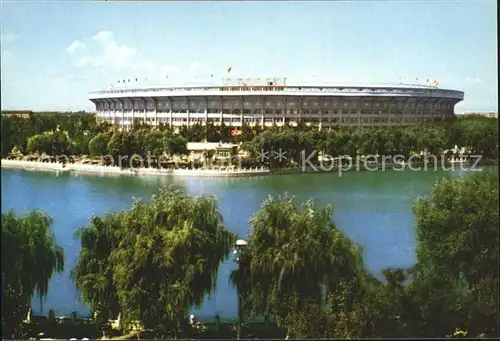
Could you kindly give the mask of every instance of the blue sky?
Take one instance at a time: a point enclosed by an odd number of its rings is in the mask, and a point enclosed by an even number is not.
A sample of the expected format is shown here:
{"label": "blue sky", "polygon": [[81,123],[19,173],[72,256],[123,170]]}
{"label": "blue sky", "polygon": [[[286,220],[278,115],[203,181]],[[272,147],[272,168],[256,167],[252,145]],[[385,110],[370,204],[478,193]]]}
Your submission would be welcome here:
{"label": "blue sky", "polygon": [[232,64],[231,77],[287,77],[287,83],[310,82],[398,83],[400,78],[404,83],[415,83],[415,77],[439,80],[439,87],[465,91],[465,100],[456,107],[456,111],[498,111],[496,1],[446,2],[392,2],[375,1],[337,2],[126,2],[10,2],[4,0],[1,6],[1,73],[1,91],[2,109],[58,110],[94,110],[91,102],[87,100],[87,93],[94,90],[105,89],[120,79],[138,79],[137,85],[194,83],[227,76],[227,67]]}

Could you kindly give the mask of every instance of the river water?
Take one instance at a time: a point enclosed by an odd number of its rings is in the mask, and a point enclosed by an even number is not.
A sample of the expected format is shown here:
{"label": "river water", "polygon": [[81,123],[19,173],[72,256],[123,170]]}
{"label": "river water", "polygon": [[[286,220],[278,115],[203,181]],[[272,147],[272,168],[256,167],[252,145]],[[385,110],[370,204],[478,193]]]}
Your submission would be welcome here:
{"label": "river water", "polygon": [[[12,209],[19,215],[33,209],[40,209],[54,218],[53,229],[59,244],[65,249],[66,264],[64,273],[55,275],[50,282],[48,295],[41,307],[37,298],[33,300],[33,313],[46,315],[49,309],[54,309],[57,315],[68,315],[75,309],[80,316],[88,316],[88,307],[79,300],[78,292],[70,277],[70,271],[75,262],[79,248],[79,242],[73,238],[74,231],[87,224],[92,216],[129,208],[134,197],[148,200],[161,185],[172,185],[184,189],[192,195],[206,194],[217,196],[226,227],[243,238],[248,235],[250,218],[269,194],[281,194],[287,192],[296,196],[301,202],[313,197],[321,205],[332,204],[334,209],[333,219],[338,228],[363,245],[366,266],[375,274],[379,274],[385,267],[409,267],[415,262],[415,239],[411,206],[416,197],[429,194],[435,181],[441,177],[460,176],[469,173],[462,171],[407,171],[348,172],[341,175],[334,173],[315,173],[243,178],[206,178],[158,176],[141,177],[118,175],[57,174],[53,172],[38,172],[8,169],[1,169],[2,193],[2,214]],[[236,265],[232,258],[221,266],[216,292],[206,299],[202,307],[193,311],[198,317],[212,319],[217,313],[224,319],[233,319],[237,314],[236,292],[229,280],[229,274]]]}

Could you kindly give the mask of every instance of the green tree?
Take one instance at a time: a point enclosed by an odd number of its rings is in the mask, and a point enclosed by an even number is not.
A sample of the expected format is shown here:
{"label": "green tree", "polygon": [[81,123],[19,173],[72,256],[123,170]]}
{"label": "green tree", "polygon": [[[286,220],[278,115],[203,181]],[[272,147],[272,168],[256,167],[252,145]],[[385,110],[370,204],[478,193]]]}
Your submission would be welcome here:
{"label": "green tree", "polygon": [[228,143],[233,141],[234,139],[231,134],[231,132],[233,129],[233,127],[229,125],[229,126],[223,123],[222,123],[220,127],[219,126],[220,140],[223,142]]}
{"label": "green tree", "polygon": [[21,326],[22,320],[26,317],[33,295],[36,294],[39,298],[41,304],[48,291],[49,281],[54,272],[62,272],[64,268],[64,255],[63,250],[56,242],[55,237],[51,231],[52,218],[40,212],[34,211],[25,216],[17,216],[10,210],[7,214],[2,214],[2,326],[3,336],[7,338],[24,337]]}
{"label": "green tree", "polygon": [[75,237],[79,238],[81,242],[81,250],[78,257],[76,266],[72,269],[72,276],[81,294],[83,301],[89,303],[92,310],[92,314],[96,319],[99,324],[105,323],[111,318],[116,318],[120,312],[117,293],[113,280],[113,270],[109,258],[112,250],[117,247],[118,241],[116,234],[121,225],[122,214],[108,214],[103,217],[93,217],[89,225],[80,229],[75,233]]}
{"label": "green tree", "polygon": [[219,142],[221,139],[221,137],[219,129],[213,123],[209,122],[207,122],[207,124],[205,126],[206,135],[205,137],[208,143],[209,142]]}
{"label": "green tree", "polygon": [[150,153],[158,157],[158,156],[163,154],[165,150],[164,141],[165,135],[166,134],[159,130],[152,130],[146,135],[144,143],[145,145],[145,151]]}
{"label": "green tree", "polygon": [[420,198],[415,204],[414,208],[417,230],[417,254],[418,262],[413,271],[413,279],[411,290],[420,303],[426,336],[442,336],[450,334],[457,328],[465,328],[473,336],[483,333],[491,337],[498,337],[498,308],[499,250],[498,227],[499,220],[498,211],[498,178],[491,173],[485,172],[462,178],[443,179],[435,186],[431,199]]}
{"label": "green tree", "polygon": [[82,250],[74,270],[75,279],[85,301],[103,317],[119,311],[125,323],[138,320],[148,329],[152,329],[160,336],[167,336],[170,329],[177,332],[190,307],[200,305],[207,294],[211,293],[215,287],[219,265],[228,255],[235,237],[223,227],[222,220],[215,199],[210,197],[199,197],[193,198],[181,191],[161,189],[158,194],[153,196],[151,203],[135,202],[129,211],[106,216],[102,219],[94,218],[90,225],[80,231]]}
{"label": "green tree", "polygon": [[189,131],[188,134],[189,136],[187,140],[191,142],[202,142],[205,137],[204,127],[201,124],[197,123],[189,127]]}
{"label": "green tree", "polygon": [[52,155],[60,155],[67,154],[69,150],[70,146],[70,141],[68,137],[68,135],[66,131],[64,131],[58,130],[51,134],[52,140]]}
{"label": "green tree", "polygon": [[29,120],[18,117],[13,117],[2,115],[1,118],[1,147],[2,157],[6,157],[15,145],[19,146],[23,150],[27,149],[26,148],[28,138],[31,134]]}
{"label": "green tree", "polygon": [[188,151],[187,150],[187,143],[186,139],[181,136],[177,134],[168,134],[163,140],[165,150],[167,154],[172,155],[187,155]]}
{"label": "green tree", "polygon": [[27,151],[31,153],[47,154],[48,155],[52,154],[53,140],[52,134],[48,133],[40,134],[32,136],[28,140],[27,147]]}
{"label": "green tree", "polygon": [[[109,154],[113,155],[116,159],[119,155],[123,155],[123,151],[124,149],[122,145],[122,136],[125,132],[115,131],[111,136],[108,142],[106,149]],[[90,150],[90,145],[89,148]]]}
{"label": "green tree", "polygon": [[138,150],[136,144],[135,131],[124,132],[120,131],[115,131],[110,138],[107,146],[107,150],[110,155],[112,155],[115,160],[115,162],[123,167],[128,167],[130,158],[134,153],[138,153],[142,152]]}
{"label": "green tree", "polygon": [[[247,245],[242,250],[239,256],[239,268],[231,276],[242,298],[242,304],[245,315],[262,315],[267,316],[290,334],[294,331],[294,317],[301,312],[315,306],[315,309],[327,309],[327,295],[335,291],[340,282],[355,279],[362,270],[361,250],[334,227],[331,221],[331,207],[320,208],[310,200],[299,207],[294,203],[293,198],[286,195],[278,198],[270,197],[264,201],[260,209],[251,220],[252,231]],[[318,335],[305,334],[307,335],[291,335],[295,337],[313,337]]]}
{"label": "green tree", "polygon": [[107,132],[105,133],[100,133],[98,134],[89,141],[89,144],[88,149],[90,153],[90,155],[95,156],[101,156],[106,155],[108,151],[107,147],[111,136],[111,133]]}

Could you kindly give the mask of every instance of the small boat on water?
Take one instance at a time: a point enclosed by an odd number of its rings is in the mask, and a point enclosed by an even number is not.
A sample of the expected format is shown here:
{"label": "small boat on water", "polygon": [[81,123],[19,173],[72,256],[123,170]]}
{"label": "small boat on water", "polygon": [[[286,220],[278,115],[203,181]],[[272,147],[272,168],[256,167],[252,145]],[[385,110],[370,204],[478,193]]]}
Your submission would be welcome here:
{"label": "small boat on water", "polygon": [[452,158],[448,160],[448,163],[452,165],[468,165],[472,162],[466,157],[464,156],[461,156],[457,157],[452,157]]}

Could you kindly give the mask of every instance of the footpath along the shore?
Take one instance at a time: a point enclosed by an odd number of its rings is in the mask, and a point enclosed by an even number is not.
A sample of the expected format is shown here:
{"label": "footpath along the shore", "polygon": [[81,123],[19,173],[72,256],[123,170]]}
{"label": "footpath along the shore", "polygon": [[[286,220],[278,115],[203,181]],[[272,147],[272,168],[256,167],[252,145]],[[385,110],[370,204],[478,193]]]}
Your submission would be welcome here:
{"label": "footpath along the shore", "polygon": [[342,173],[349,171],[390,171],[388,170],[401,171],[406,169],[415,170],[436,170],[440,168],[448,170],[459,169],[466,171],[481,171],[482,168],[468,162],[458,164],[447,162],[446,169],[444,162],[440,165],[431,163],[427,164],[424,162],[415,162],[411,164],[405,163],[388,163],[370,162],[361,164],[341,165],[337,165],[326,167],[319,165],[285,168],[269,169],[265,167],[245,168],[241,168],[232,166],[216,168],[145,168],[121,168],[117,166],[96,165],[77,163],[71,163],[63,165],[63,163],[20,160],[1,159],[1,168],[13,168],[37,171],[78,172],[87,172],[96,174],[135,175],[139,176],[144,175],[158,175],[212,177],[242,177],[272,175],[281,175],[299,173],[330,172],[338,173],[339,177]]}
{"label": "footpath along the shore", "polygon": [[234,168],[228,167],[224,169],[169,169],[145,168],[135,168],[123,169],[118,166],[92,165],[77,163],[64,164],[53,162],[47,162],[1,159],[1,168],[13,168],[29,170],[44,171],[73,172],[89,172],[101,174],[139,175],[157,175],[202,176],[218,177],[257,176],[270,174],[270,170],[263,167],[249,168]]}

